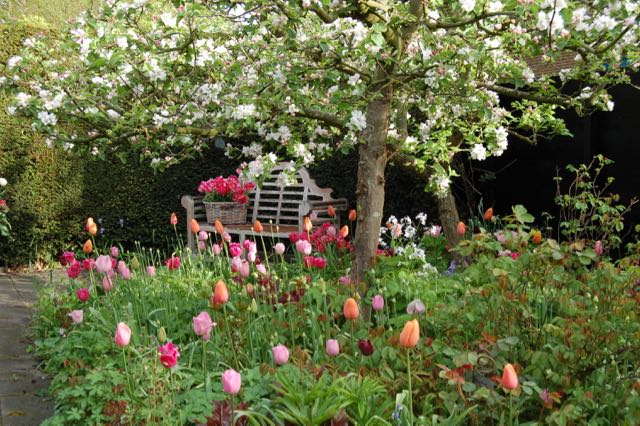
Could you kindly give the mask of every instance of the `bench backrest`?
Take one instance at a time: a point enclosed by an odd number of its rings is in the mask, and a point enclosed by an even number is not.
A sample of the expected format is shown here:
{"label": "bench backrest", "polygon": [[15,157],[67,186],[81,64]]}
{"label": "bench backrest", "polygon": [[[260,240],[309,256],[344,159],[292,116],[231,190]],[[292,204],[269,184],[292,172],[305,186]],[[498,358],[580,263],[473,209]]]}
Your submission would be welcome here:
{"label": "bench backrest", "polygon": [[[257,188],[248,194],[250,199],[247,210],[247,223],[252,223],[259,220],[265,224],[271,222],[278,225],[300,225],[304,214],[309,213],[303,210],[307,203],[311,201],[325,201],[330,204],[332,189],[324,188],[319,188],[306,169],[302,168],[298,170],[295,176],[295,183],[283,188],[278,185],[278,176],[289,167],[289,163],[280,163],[271,170],[270,175],[265,178],[261,188]],[[207,221],[201,196],[195,196],[194,217],[199,221]],[[319,221],[324,221],[321,216]]]}

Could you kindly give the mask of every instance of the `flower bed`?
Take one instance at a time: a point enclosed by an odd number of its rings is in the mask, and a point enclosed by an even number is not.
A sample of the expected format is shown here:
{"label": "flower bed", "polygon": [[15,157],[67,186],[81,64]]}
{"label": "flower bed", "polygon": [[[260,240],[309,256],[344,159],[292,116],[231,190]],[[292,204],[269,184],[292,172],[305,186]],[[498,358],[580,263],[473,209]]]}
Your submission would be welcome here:
{"label": "flower bed", "polygon": [[256,241],[232,242],[227,234],[200,235],[202,249],[194,258],[179,251],[166,260],[154,252],[121,253],[116,248],[96,253],[85,243],[83,259],[70,252],[64,257],[71,283],[63,294],[46,287],[41,294],[35,329],[35,348],[52,378],[51,390],[57,401],[57,411],[50,424],[206,423],[216,425],[230,424],[233,415],[239,424],[433,424],[441,422],[483,424],[535,421],[554,423],[633,423],[640,415],[638,356],[640,281],[637,255],[614,263],[590,242],[560,244],[532,229],[526,212],[519,208],[502,223],[492,216],[478,222],[475,233],[461,245],[458,261],[453,263],[437,228],[428,227],[424,217],[388,221],[375,271],[368,278],[369,289],[348,280],[350,244],[348,234],[329,225],[306,234],[292,234],[289,261],[281,243],[263,257],[258,251],[270,237],[264,232]]}

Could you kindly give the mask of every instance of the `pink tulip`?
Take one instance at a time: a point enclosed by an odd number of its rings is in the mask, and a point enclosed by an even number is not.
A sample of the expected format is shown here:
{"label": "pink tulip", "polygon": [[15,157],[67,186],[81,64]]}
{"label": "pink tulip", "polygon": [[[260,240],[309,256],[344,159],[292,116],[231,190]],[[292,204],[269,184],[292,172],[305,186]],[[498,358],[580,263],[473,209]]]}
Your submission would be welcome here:
{"label": "pink tulip", "polygon": [[256,256],[257,258],[256,252],[248,252],[246,257],[247,259],[250,263],[254,263],[256,260]]}
{"label": "pink tulip", "polygon": [[77,278],[80,274],[82,270],[82,268],[81,263],[75,260],[74,261],[69,267],[68,267],[66,272],[68,277],[72,279],[73,279]]}
{"label": "pink tulip", "polygon": [[311,256],[305,256],[303,259],[303,266],[306,268],[310,268],[314,266],[314,258]]}
{"label": "pink tulip", "polygon": [[216,244],[213,245],[213,249],[214,255],[219,256],[222,250],[220,245],[216,243]]}
{"label": "pink tulip", "polygon": [[71,318],[73,323],[77,325],[82,323],[83,321],[83,311],[81,310],[73,310],[67,315]]}
{"label": "pink tulip", "polygon": [[264,264],[259,264],[257,265],[256,266],[256,270],[262,275],[267,275],[267,270]]}
{"label": "pink tulip", "polygon": [[597,256],[602,256],[603,252],[604,252],[602,240],[599,240],[595,242],[594,250]]}
{"label": "pink tulip", "polygon": [[59,260],[62,266],[66,266],[72,264],[75,260],[75,252],[65,251],[60,255]]}
{"label": "pink tulip", "polygon": [[129,344],[132,332],[130,328],[123,321],[117,324],[114,340],[117,346],[124,347]]}
{"label": "pink tulip", "polygon": [[280,344],[272,348],[272,352],[275,364],[278,365],[283,365],[287,363],[289,358],[289,352],[286,346]]}
{"label": "pink tulip", "polygon": [[339,283],[343,285],[349,285],[351,282],[350,277],[346,275],[339,278]]}
{"label": "pink tulip", "polygon": [[155,277],[156,273],[156,270],[154,266],[151,265],[146,268],[147,275],[151,277]]}
{"label": "pink tulip", "polygon": [[233,257],[231,261],[231,271],[234,272],[239,272],[240,269],[242,264],[242,259],[239,257]]}
{"label": "pink tulip", "polygon": [[243,242],[243,246],[246,251],[249,252],[254,252],[254,254],[257,250],[256,243],[250,240],[244,240]]}
{"label": "pink tulip", "polygon": [[329,226],[326,230],[326,234],[330,237],[335,237],[337,233],[337,231],[335,227],[333,226]]}
{"label": "pink tulip", "polygon": [[205,241],[198,241],[198,249],[199,251],[203,251],[206,250],[206,246],[207,248]]}
{"label": "pink tulip", "polygon": [[229,246],[229,253],[230,253],[232,257],[238,257],[242,255],[243,251],[243,250],[239,243],[231,243]]}
{"label": "pink tulip", "polygon": [[330,356],[335,356],[339,355],[340,351],[339,343],[337,340],[333,339],[328,339],[326,342],[326,353]]}
{"label": "pink tulip", "polygon": [[121,274],[122,278],[126,280],[130,280],[132,275],[130,269],[127,267],[125,267],[121,272]]}
{"label": "pink tulip", "polygon": [[504,389],[509,390],[515,390],[518,386],[518,377],[516,372],[512,364],[509,363],[504,366],[503,374],[501,380],[501,384]]}
{"label": "pink tulip", "polygon": [[283,243],[277,243],[276,245],[275,243],[274,249],[276,253],[276,254],[281,255],[285,252],[285,247]]}
{"label": "pink tulip", "polygon": [[107,272],[112,270],[112,260],[110,256],[104,255],[100,255],[102,256],[98,256],[95,262],[96,271],[100,273],[107,273]]}
{"label": "pink tulip", "polygon": [[110,249],[110,253],[111,257],[116,258],[117,258],[119,254],[119,250],[118,247],[114,246],[113,245]]}
{"label": "pink tulip", "polygon": [[406,310],[408,314],[420,314],[424,313],[426,309],[424,303],[418,299],[416,299],[411,302],[408,305]]}
{"label": "pink tulip", "polygon": [[228,369],[223,373],[221,378],[224,392],[233,395],[237,394],[240,390],[241,386],[241,374],[236,371],[232,369]]}
{"label": "pink tulip", "polygon": [[86,302],[90,297],[90,293],[88,288],[79,288],[76,292],[77,298],[82,302]]}
{"label": "pink tulip", "polygon": [[232,239],[230,234],[226,232],[224,232],[223,236],[223,240],[228,243],[230,243]]}
{"label": "pink tulip", "polygon": [[205,231],[201,231],[198,233],[198,237],[199,241],[204,241],[208,240],[209,236],[209,234]]}
{"label": "pink tulip", "polygon": [[180,354],[177,347],[171,342],[169,342],[164,345],[158,347],[158,351],[160,355],[160,361],[162,365],[166,368],[170,368],[174,367],[177,363]]}
{"label": "pink tulip", "polygon": [[118,274],[122,275],[124,270],[127,269],[126,263],[123,261],[121,260],[117,262],[116,270],[118,273]]}
{"label": "pink tulip", "polygon": [[211,337],[211,332],[213,327],[213,323],[210,316],[207,312],[203,311],[197,317],[193,317],[193,328],[196,335],[203,337],[203,340],[208,341]]}
{"label": "pink tulip", "polygon": [[381,311],[384,307],[384,299],[382,295],[378,294],[373,297],[372,304],[372,308],[376,311]]}
{"label": "pink tulip", "polygon": [[306,240],[298,240],[296,243],[296,249],[298,252],[307,256],[311,254],[312,248],[311,244]]}
{"label": "pink tulip", "polygon": [[321,257],[317,257],[315,258],[314,259],[314,266],[319,269],[323,269],[325,268],[327,264],[327,260]]}
{"label": "pink tulip", "polygon": [[242,261],[239,271],[240,275],[244,278],[248,277],[250,274],[250,264],[246,261]]}
{"label": "pink tulip", "polygon": [[95,259],[91,258],[88,258],[83,260],[82,264],[85,271],[89,271],[95,269]]}
{"label": "pink tulip", "polygon": [[431,227],[428,232],[430,236],[434,237],[438,237],[440,236],[442,231],[442,227],[438,225],[435,225]]}
{"label": "pink tulip", "polygon": [[102,286],[105,292],[111,291],[113,287],[113,283],[109,275],[105,275],[102,281]]}

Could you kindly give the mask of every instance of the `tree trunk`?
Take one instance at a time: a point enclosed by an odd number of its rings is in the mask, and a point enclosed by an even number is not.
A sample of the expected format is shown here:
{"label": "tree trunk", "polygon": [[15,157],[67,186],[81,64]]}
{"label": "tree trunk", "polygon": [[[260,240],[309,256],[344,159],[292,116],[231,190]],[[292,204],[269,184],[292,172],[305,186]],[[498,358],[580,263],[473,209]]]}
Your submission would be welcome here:
{"label": "tree trunk", "polygon": [[388,159],[386,140],[389,124],[391,109],[391,99],[393,91],[389,85],[380,92],[380,96],[378,96],[368,104],[366,116],[367,120],[367,127],[364,132],[365,141],[359,148],[359,158],[356,193],[357,197],[357,211],[358,215],[355,239],[355,253],[351,269],[351,282],[357,285],[363,283],[365,276],[374,266],[383,211],[385,190],[385,170]]}
{"label": "tree trunk", "polygon": [[439,219],[443,229],[444,234],[447,240],[449,247],[453,248],[457,246],[462,237],[457,234],[457,225],[460,221],[458,212],[453,194],[450,187],[444,195],[436,197],[438,206]]}

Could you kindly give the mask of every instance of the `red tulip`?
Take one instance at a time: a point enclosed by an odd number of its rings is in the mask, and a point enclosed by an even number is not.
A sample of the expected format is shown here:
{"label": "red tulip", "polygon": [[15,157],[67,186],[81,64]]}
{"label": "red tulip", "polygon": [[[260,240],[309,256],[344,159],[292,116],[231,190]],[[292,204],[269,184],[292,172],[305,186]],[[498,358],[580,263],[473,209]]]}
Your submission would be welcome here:
{"label": "red tulip", "polygon": [[72,279],[73,279],[77,278],[80,274],[82,270],[82,267],[80,262],[74,260],[74,262],[68,267],[66,272],[68,277]]}
{"label": "red tulip", "polygon": [[170,368],[174,367],[177,363],[180,354],[177,347],[171,342],[169,342],[164,345],[157,347],[160,354],[160,361],[162,365],[166,368]]}
{"label": "red tulip", "polygon": [[90,293],[88,288],[79,288],[76,292],[77,298],[82,302],[86,302],[90,297]]}
{"label": "red tulip", "polygon": [[358,346],[363,355],[368,356],[370,356],[374,351],[374,349],[370,340],[366,339],[360,339],[358,343]]}
{"label": "red tulip", "polygon": [[507,363],[504,368],[502,377],[501,382],[502,387],[507,390],[515,390],[518,386],[518,377],[516,372],[512,364]]}

